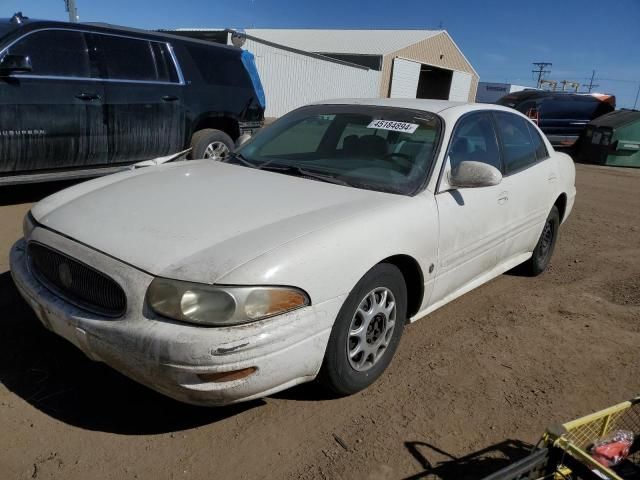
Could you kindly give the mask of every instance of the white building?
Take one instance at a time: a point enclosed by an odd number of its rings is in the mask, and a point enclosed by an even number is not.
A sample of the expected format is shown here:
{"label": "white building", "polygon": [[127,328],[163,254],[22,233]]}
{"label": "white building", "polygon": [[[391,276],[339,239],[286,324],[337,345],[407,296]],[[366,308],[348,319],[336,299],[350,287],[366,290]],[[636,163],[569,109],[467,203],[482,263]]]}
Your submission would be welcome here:
{"label": "white building", "polygon": [[330,30],[308,29],[251,29],[234,31],[230,29],[179,29],[172,33],[229,44],[232,36],[245,38],[244,48],[254,53],[258,70],[264,87],[267,105],[266,117],[276,117],[307,103],[330,98],[373,97],[430,98],[464,101],[474,101],[479,78],[477,73],[445,30]]}

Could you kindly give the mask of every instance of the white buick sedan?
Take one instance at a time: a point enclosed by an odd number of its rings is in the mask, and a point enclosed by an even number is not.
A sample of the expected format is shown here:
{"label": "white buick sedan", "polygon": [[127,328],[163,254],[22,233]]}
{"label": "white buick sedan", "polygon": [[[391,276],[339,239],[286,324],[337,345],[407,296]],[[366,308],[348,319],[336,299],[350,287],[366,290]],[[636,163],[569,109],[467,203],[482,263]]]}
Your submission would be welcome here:
{"label": "white buick sedan", "polygon": [[153,166],[97,179],[60,192],[38,203],[24,219],[24,237],[12,248],[11,265],[14,281],[45,327],[66,338],[89,356],[170,397],[193,404],[216,405],[253,399],[317,378],[340,395],[355,393],[373,383],[388,366],[398,346],[404,326],[515,266],[535,276],[548,266],[561,224],[568,217],[575,199],[575,168],[569,156],[556,152],[534,124],[518,112],[497,106],[418,100],[357,100],[327,101],[297,109],[256,135],[223,162],[204,160]]}

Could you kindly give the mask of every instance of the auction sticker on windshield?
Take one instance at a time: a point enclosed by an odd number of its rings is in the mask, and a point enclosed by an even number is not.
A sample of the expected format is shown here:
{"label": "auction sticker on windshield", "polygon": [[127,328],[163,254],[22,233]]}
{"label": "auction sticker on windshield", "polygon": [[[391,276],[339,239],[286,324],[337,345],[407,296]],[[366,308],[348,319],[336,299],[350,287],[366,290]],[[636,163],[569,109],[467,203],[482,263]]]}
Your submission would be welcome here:
{"label": "auction sticker on windshield", "polygon": [[379,119],[375,119],[366,127],[372,129],[379,129],[402,132],[407,133],[414,133],[419,125],[417,124],[402,122],[385,120]]}

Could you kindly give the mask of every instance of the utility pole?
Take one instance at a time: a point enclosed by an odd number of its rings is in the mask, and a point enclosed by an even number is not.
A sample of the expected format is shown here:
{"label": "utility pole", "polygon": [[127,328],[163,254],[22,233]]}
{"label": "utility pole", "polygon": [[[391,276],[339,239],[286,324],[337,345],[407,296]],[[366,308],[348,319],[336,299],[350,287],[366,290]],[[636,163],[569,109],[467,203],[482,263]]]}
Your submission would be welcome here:
{"label": "utility pole", "polygon": [[75,0],[64,0],[65,4],[66,10],[69,14],[69,21],[72,22],[77,22],[78,18],[76,4]]}
{"label": "utility pole", "polygon": [[533,62],[533,66],[537,67],[537,70],[532,70],[532,73],[536,73],[538,74],[537,83],[537,88],[541,88],[541,83],[544,75],[550,73],[550,70],[544,70],[548,67],[552,67],[552,63],[548,62]]}
{"label": "utility pole", "polygon": [[639,84],[635,100],[633,109],[635,110],[638,102],[638,99],[640,95],[640,84]]}
{"label": "utility pole", "polygon": [[591,76],[589,84],[587,88],[588,88],[588,93],[591,93],[592,89],[599,86],[600,85],[596,84],[593,83],[595,75],[595,70],[592,70],[592,76]]}

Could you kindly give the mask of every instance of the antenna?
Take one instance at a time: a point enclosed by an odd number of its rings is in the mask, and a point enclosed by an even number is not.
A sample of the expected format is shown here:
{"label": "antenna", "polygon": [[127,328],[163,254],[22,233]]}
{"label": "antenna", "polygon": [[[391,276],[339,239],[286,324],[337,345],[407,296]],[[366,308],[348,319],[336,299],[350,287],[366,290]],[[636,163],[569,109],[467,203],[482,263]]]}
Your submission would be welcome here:
{"label": "antenna", "polygon": [[537,67],[537,70],[532,70],[532,73],[537,73],[538,75],[537,84],[537,88],[541,88],[542,81],[544,75],[550,73],[551,70],[544,70],[548,67],[552,67],[552,63],[548,62],[533,62],[533,66]]}
{"label": "antenna", "polygon": [[64,0],[65,4],[66,10],[69,14],[69,21],[72,22],[77,22],[78,18],[76,4],[75,0]]}

